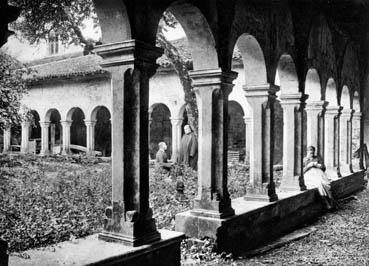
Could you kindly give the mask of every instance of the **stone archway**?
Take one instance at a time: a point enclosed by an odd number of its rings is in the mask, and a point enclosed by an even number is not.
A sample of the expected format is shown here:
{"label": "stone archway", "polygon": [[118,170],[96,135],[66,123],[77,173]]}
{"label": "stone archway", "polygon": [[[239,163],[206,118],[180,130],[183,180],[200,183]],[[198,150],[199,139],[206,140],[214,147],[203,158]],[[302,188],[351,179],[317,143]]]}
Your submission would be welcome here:
{"label": "stone archway", "polygon": [[303,143],[303,114],[302,105],[303,95],[300,91],[297,73],[294,61],[291,55],[287,54],[282,54],[279,60],[276,72],[275,85],[279,86],[278,99],[274,106],[274,116],[275,120],[274,129],[274,135],[275,139],[274,148],[274,163],[280,163],[282,154],[283,168],[283,175],[280,188],[283,190],[300,190],[300,183],[298,177],[302,175],[302,159],[303,153],[302,149]]}
{"label": "stone archway", "polygon": [[323,99],[321,83],[320,77],[317,70],[311,67],[307,72],[305,80],[305,94],[307,96],[304,119],[304,132],[307,132],[304,135],[304,155],[306,152],[306,146],[315,146],[318,155],[323,158],[324,154],[324,117],[325,101],[321,100]]}
{"label": "stone archway", "polygon": [[97,106],[92,112],[90,121],[90,125],[86,127],[91,126],[94,134],[93,138],[94,140],[92,150],[100,151],[102,156],[107,157],[111,156],[111,123],[110,118],[111,120],[111,115],[109,109],[104,106]]}
{"label": "stone archway", "polygon": [[149,143],[150,151],[150,158],[154,159],[157,151],[158,151],[158,146],[159,142],[165,142],[167,145],[167,152],[168,158],[171,158],[172,150],[172,126],[170,116],[171,118],[171,113],[168,107],[165,104],[159,103],[153,105],[150,109],[149,113],[151,113],[150,132],[150,139]]}
{"label": "stone archway", "polygon": [[246,149],[246,126],[244,120],[245,115],[241,105],[235,101],[229,101],[228,106],[228,151],[235,151],[239,152],[240,156],[240,160],[244,161],[245,157]]}
{"label": "stone archway", "polygon": [[70,131],[70,144],[80,146],[86,147],[86,126],[84,121],[85,117],[84,113],[80,108],[76,107],[74,108],[73,108],[69,111],[67,116],[67,120],[71,122]]}

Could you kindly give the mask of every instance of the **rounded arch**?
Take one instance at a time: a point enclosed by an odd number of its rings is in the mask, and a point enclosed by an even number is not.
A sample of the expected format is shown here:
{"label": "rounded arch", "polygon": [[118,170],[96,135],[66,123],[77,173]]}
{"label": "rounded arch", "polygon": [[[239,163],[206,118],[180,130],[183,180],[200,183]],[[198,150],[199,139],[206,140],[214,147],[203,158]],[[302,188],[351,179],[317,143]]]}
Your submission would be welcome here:
{"label": "rounded arch", "polygon": [[288,54],[283,54],[280,58],[278,64],[276,73],[275,84],[279,83],[281,95],[286,94],[297,93],[299,92],[299,88],[298,79],[296,71],[295,64],[292,57]]}
{"label": "rounded arch", "polygon": [[111,114],[108,108],[104,106],[96,106],[91,113],[90,119],[96,123],[94,127],[94,149],[101,152],[101,156],[107,157],[111,156],[111,120]]}
{"label": "rounded arch", "polygon": [[170,158],[172,150],[172,126],[170,118],[171,114],[170,110],[168,106],[162,103],[154,103],[150,108],[151,113],[150,134],[150,139],[149,143],[150,155],[151,158],[155,158],[156,153],[158,150],[158,146],[159,142],[165,142],[167,145],[167,153]]}
{"label": "rounded arch", "polygon": [[86,126],[84,121],[85,119],[85,115],[82,109],[78,107],[72,107],[67,113],[66,120],[72,122],[70,129],[70,143],[74,145],[77,145],[86,147]]}
{"label": "rounded arch", "polygon": [[194,70],[207,69],[214,69],[219,68],[218,56],[216,48],[216,44],[214,36],[207,19],[206,18],[199,8],[189,3],[185,3],[182,1],[176,1],[167,8],[167,11],[173,14],[181,25],[187,37],[193,60],[193,66]]}
{"label": "rounded arch", "polygon": [[356,91],[355,90],[353,97],[352,105],[354,110],[356,111],[354,112],[361,112],[359,93]]}
{"label": "rounded arch", "polygon": [[242,57],[243,64],[245,73],[245,86],[254,86],[267,84],[267,74],[266,65],[265,61],[264,54],[258,42],[254,36],[244,33],[238,39],[236,43],[235,47],[237,47]]}
{"label": "rounded arch", "polygon": [[128,40],[132,39],[132,35],[131,30],[129,18],[126,7],[123,1],[119,0],[93,0],[94,6],[99,20],[99,24],[101,28],[102,38],[103,43],[113,43],[121,41]]}
{"label": "rounded arch", "polygon": [[346,109],[350,109],[351,108],[350,99],[350,94],[348,86],[344,85],[342,89],[342,91],[340,99],[341,106]]}
{"label": "rounded arch", "polygon": [[75,114],[77,113],[82,115],[84,120],[85,118],[85,114],[81,108],[77,107],[74,107],[72,108],[67,112],[66,117],[66,121],[73,121],[73,116],[77,115]]}
{"label": "rounded arch", "polygon": [[305,84],[305,94],[309,95],[307,102],[315,101],[319,101],[322,99],[321,90],[321,83],[319,75],[316,69],[312,68],[310,68],[307,73],[306,75]]}
{"label": "rounded arch", "polygon": [[32,126],[30,130],[30,139],[40,139],[41,137],[40,117],[38,112],[35,110],[31,110],[31,113],[33,118],[33,122]]}
{"label": "rounded arch", "polygon": [[337,89],[336,84],[333,78],[329,78],[327,82],[327,84],[325,94],[325,100],[330,104],[328,105],[332,106],[338,105],[337,93]]}
{"label": "rounded arch", "polygon": [[98,113],[103,112],[109,114],[109,118],[110,120],[111,112],[108,107],[101,105],[100,106],[96,106],[91,112],[90,115],[86,116],[88,117],[90,121],[97,121],[97,119]]}
{"label": "rounded arch", "polygon": [[176,114],[179,119],[183,119],[185,114],[187,104],[185,102],[178,110],[177,114]]}
{"label": "rounded arch", "polygon": [[244,120],[245,114],[243,110],[242,105],[238,102],[231,99],[228,103],[228,146],[229,150],[235,150],[240,152],[241,157],[244,157],[245,153],[246,143],[246,126]]}
{"label": "rounded arch", "polygon": [[52,122],[52,117],[59,117],[59,121],[61,118],[60,112],[57,109],[53,108],[51,109],[50,109],[46,112],[44,121],[47,122]]}

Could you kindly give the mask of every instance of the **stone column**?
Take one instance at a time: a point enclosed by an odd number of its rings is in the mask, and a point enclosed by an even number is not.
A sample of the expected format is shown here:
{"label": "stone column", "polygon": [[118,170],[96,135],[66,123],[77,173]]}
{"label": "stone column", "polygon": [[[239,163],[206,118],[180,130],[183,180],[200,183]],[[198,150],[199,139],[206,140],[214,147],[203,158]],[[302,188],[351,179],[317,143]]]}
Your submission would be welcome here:
{"label": "stone column", "polygon": [[62,129],[62,154],[65,155],[69,154],[70,152],[70,130],[72,123],[72,121],[61,121]]}
{"label": "stone column", "polygon": [[152,111],[149,111],[148,114],[148,119],[149,117],[148,124],[148,139],[149,155],[149,162],[152,158],[151,157],[151,152],[150,154],[151,150],[151,125],[153,121],[152,116]]}
{"label": "stone column", "polygon": [[220,69],[212,69],[214,70],[191,71],[190,75],[192,79],[197,101],[199,113],[198,144],[199,142],[198,159],[198,194],[194,204],[193,214],[201,216],[205,216],[217,218],[222,218],[234,215],[234,211],[231,206],[231,200],[228,192],[227,183],[227,159],[228,99],[229,94],[233,87],[232,81],[237,77],[237,73],[233,72],[224,72]]}
{"label": "stone column", "polygon": [[[352,128],[352,154],[354,154],[360,147],[360,134],[361,120],[362,114],[361,112],[357,112],[355,111],[352,118],[352,124],[351,122]],[[356,155],[360,157],[357,158],[354,158],[353,161],[354,161],[352,165],[354,171],[360,171],[361,169],[360,164],[360,160],[361,154]]]}
{"label": "stone column", "polygon": [[30,122],[26,121],[28,122],[22,122],[21,127],[21,153],[28,153],[29,151],[29,140],[30,126]]}
{"label": "stone column", "polygon": [[3,145],[4,145],[3,152],[5,153],[10,151],[11,149],[11,127],[6,127],[5,129],[4,127],[3,136],[4,140]]}
{"label": "stone column", "polygon": [[303,143],[302,134],[302,102],[301,104],[302,93],[297,93],[293,94],[285,94],[280,96],[281,101],[281,105],[283,109],[283,175],[280,189],[283,191],[297,191],[305,189],[302,182],[302,147]]}
{"label": "stone column", "polygon": [[353,109],[343,109],[340,116],[340,162],[340,170],[341,174],[348,175],[352,173],[352,162],[351,158],[352,154],[351,149],[352,151],[351,126],[351,121],[353,113]]}
{"label": "stone column", "polygon": [[251,135],[252,134],[251,127],[252,119],[253,118],[244,116],[245,126],[246,127],[245,130],[245,164],[247,158],[250,158],[250,154],[251,140]]}
{"label": "stone column", "polygon": [[52,154],[54,153],[55,141],[55,131],[56,125],[52,123],[50,125],[50,153]]}
{"label": "stone column", "polygon": [[160,235],[156,228],[155,221],[152,217],[152,211],[149,205],[149,151],[148,147],[149,129],[148,105],[149,101],[149,80],[155,73],[157,67],[156,59],[163,54],[161,49],[136,40],[121,42],[97,46],[95,50],[103,59],[101,66],[111,73],[113,102],[112,125],[112,207],[107,208],[104,229],[98,238],[109,241],[118,241],[133,246],[145,244],[160,239]]}
{"label": "stone column", "polygon": [[89,155],[94,156],[95,146],[95,129],[96,121],[85,121],[86,129],[86,136],[87,140],[86,141],[87,155]]}
{"label": "stone column", "polygon": [[251,118],[251,139],[252,141],[250,147],[250,186],[247,190],[246,200],[253,200],[274,201],[279,200],[275,191],[275,186],[273,178],[273,161],[274,139],[273,131],[274,125],[274,111],[273,107],[275,99],[275,93],[276,89],[268,84],[244,88],[246,98],[250,105],[252,111]]}
{"label": "stone column", "polygon": [[325,108],[327,102],[323,101],[316,101],[312,102],[307,102],[306,105],[305,109],[307,117],[306,122],[307,120],[307,147],[312,146],[316,147],[316,154],[323,157],[324,153],[323,154],[324,147],[321,146],[322,142],[324,142],[319,139],[322,134],[321,133],[324,129],[320,124],[320,117],[324,116]]}
{"label": "stone column", "polygon": [[324,154],[324,162],[327,168],[326,172],[329,177],[335,179],[341,176],[339,168],[337,164],[338,158],[336,158],[338,154],[337,150],[340,148],[337,145],[337,139],[339,139],[339,136],[337,128],[339,128],[339,117],[342,107],[340,106],[327,106],[325,114],[325,128],[324,137],[325,141]]}
{"label": "stone column", "polygon": [[183,119],[177,118],[171,118],[172,130],[172,155],[171,159],[175,162],[177,160],[180,149],[180,146],[182,134],[182,128],[181,128],[183,121]]}
{"label": "stone column", "polygon": [[45,155],[49,154],[49,130],[50,122],[40,122],[41,130],[41,148],[40,155]]}

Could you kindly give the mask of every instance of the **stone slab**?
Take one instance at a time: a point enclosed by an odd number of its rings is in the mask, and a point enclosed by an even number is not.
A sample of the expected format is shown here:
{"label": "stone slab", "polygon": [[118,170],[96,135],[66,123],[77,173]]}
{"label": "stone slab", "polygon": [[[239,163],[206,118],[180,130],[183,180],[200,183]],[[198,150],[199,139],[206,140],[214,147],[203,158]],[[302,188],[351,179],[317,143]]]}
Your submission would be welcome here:
{"label": "stone slab", "polygon": [[[180,213],[176,215],[176,230],[183,232],[189,237],[200,238],[209,237],[216,240],[218,251],[224,251],[236,254],[249,250],[254,249],[285,234],[312,222],[318,217],[325,212],[325,209],[317,189],[313,189],[301,192],[278,192],[279,200],[275,202],[248,201],[243,198],[232,200],[232,206],[236,212],[234,216],[221,219],[205,217],[199,216],[190,211]],[[355,192],[364,186],[364,174],[361,172],[337,180],[332,183],[332,192],[334,196],[341,197],[346,196]]]}
{"label": "stone slab", "polygon": [[331,188],[333,197],[337,199],[341,199],[346,197],[358,191],[362,190],[365,186],[367,182],[365,180],[365,171],[360,171],[347,176],[343,178],[338,179],[331,182]]}
{"label": "stone slab", "polygon": [[165,266],[180,265],[180,244],[184,236],[182,233],[164,230],[160,230],[162,239],[149,245],[145,245],[138,247],[131,247],[123,245],[119,243],[106,242],[98,239],[98,235],[92,235],[88,237],[74,241],[68,241],[42,249],[30,250],[26,252],[30,257],[30,259],[25,259],[11,255],[9,258],[9,265],[26,266],[69,265],[119,265],[140,266],[144,265],[153,266]]}

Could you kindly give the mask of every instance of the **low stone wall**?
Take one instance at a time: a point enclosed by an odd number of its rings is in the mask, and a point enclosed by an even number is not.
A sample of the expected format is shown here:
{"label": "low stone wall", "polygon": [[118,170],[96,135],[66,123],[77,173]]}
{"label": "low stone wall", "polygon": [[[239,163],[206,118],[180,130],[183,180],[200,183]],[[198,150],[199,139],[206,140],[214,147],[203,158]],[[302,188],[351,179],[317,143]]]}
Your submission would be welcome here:
{"label": "low stone wall", "polygon": [[118,243],[106,242],[98,239],[98,235],[93,235],[83,239],[78,239],[74,242],[68,241],[43,249],[30,250],[26,252],[30,257],[28,260],[20,257],[10,256],[9,261],[9,265],[26,266],[73,265],[104,265],[151,266],[179,266],[181,257],[180,250],[180,244],[184,236],[182,233],[175,232],[164,230],[160,230],[162,239],[151,244],[135,247],[131,247]]}
{"label": "low stone wall", "polygon": [[[310,223],[325,212],[322,201],[317,189],[313,189],[305,191],[287,194],[279,193],[280,200],[276,202],[270,203],[250,201],[246,201],[242,198],[231,201],[237,215],[224,219],[217,219],[204,217],[194,215],[190,210],[176,215],[176,230],[183,232],[188,236],[197,238],[210,237],[216,240],[219,251],[224,251],[231,252],[235,254],[248,250],[253,249],[265,243],[305,225]],[[364,183],[364,172],[360,172],[337,180],[332,183],[332,192],[336,197],[341,198],[353,193],[363,188]]]}
{"label": "low stone wall", "polygon": [[347,197],[348,196],[364,188],[367,182],[364,178],[365,172],[361,171],[345,177],[331,182],[331,188],[333,197],[338,199]]}

